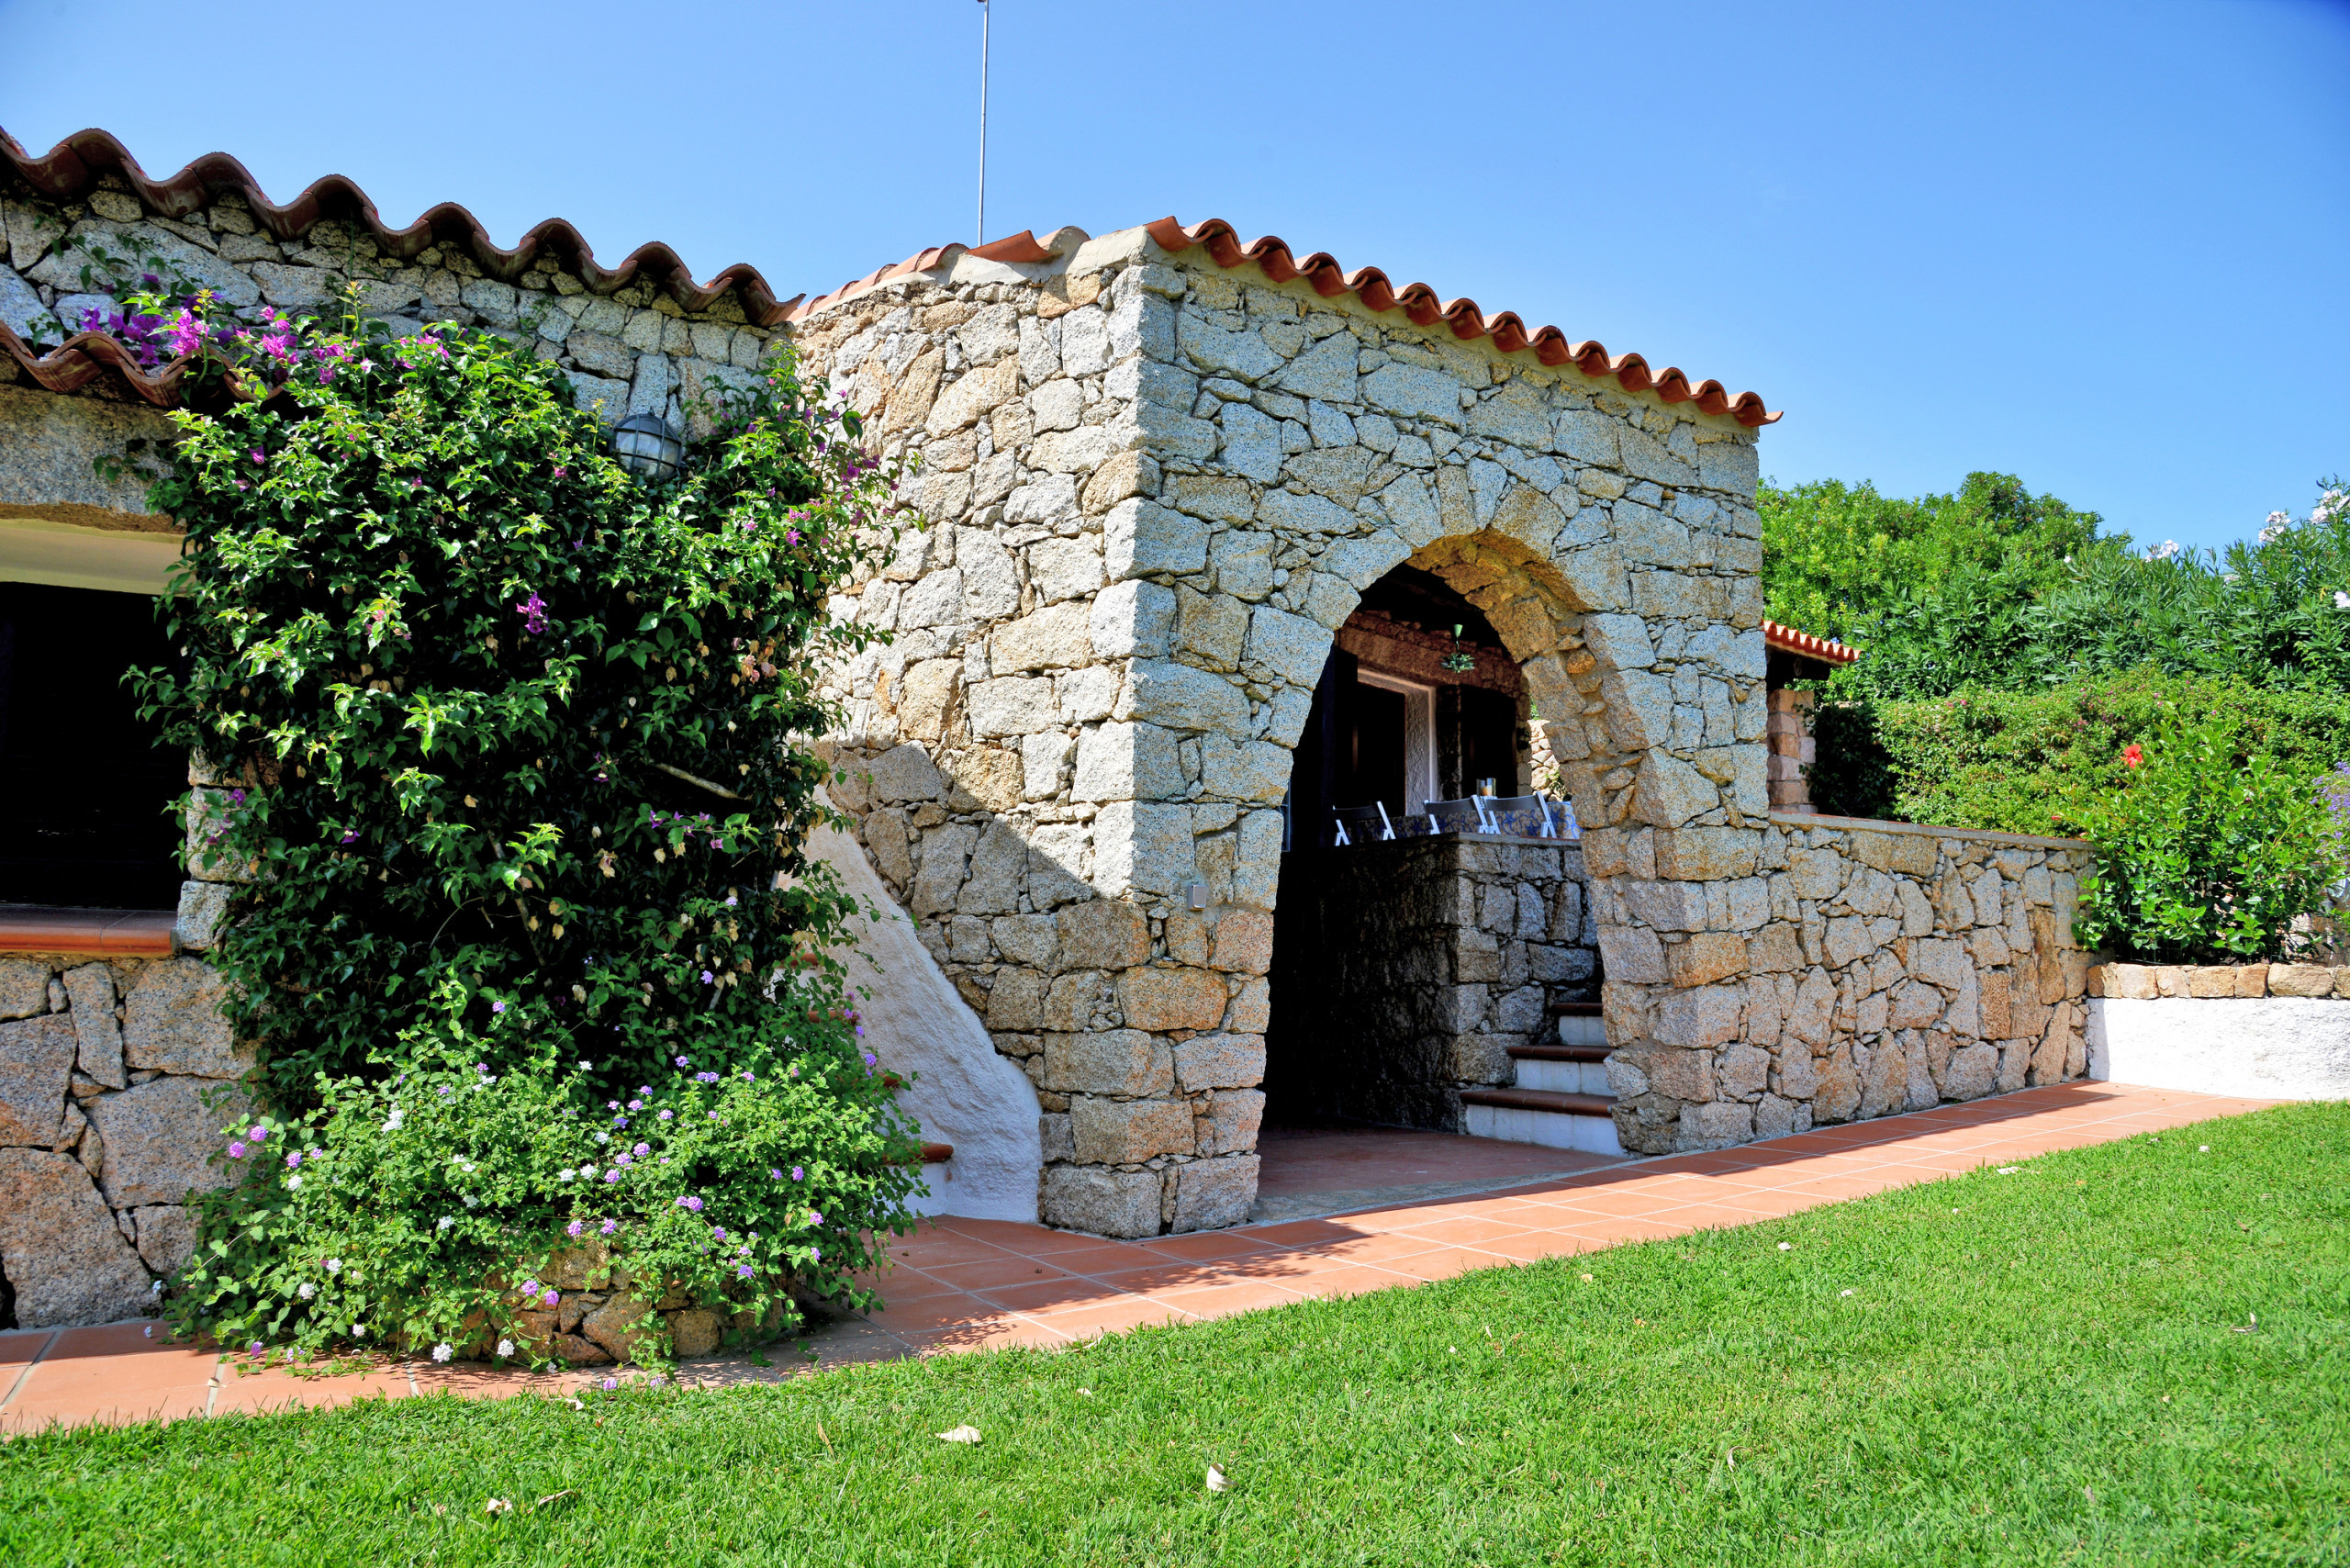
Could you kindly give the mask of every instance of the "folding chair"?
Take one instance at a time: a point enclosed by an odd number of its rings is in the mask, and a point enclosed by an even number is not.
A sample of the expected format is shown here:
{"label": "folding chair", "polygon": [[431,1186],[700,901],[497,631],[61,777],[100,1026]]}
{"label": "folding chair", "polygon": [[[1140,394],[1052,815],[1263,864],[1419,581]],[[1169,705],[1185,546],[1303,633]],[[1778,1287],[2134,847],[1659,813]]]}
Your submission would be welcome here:
{"label": "folding chair", "polygon": [[1474,796],[1457,800],[1425,801],[1425,807],[1433,832],[1483,834],[1494,831],[1484,814],[1483,798]]}
{"label": "folding chair", "polygon": [[1335,826],[1337,846],[1349,846],[1356,843],[1393,840],[1398,836],[1382,801],[1375,801],[1367,806],[1331,808]]}

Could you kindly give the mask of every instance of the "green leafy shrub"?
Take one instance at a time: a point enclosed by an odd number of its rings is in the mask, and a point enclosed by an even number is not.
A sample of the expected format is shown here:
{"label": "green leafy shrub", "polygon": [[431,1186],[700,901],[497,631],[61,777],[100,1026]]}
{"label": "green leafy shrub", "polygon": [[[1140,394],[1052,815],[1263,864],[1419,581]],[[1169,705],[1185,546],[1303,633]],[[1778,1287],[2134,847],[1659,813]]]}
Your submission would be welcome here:
{"label": "green leafy shrub", "polygon": [[241,1183],[207,1200],[208,1233],[225,1245],[198,1260],[196,1287],[213,1286],[211,1327],[225,1342],[287,1342],[311,1350],[339,1339],[453,1354],[482,1353],[513,1327],[513,1299],[563,1247],[598,1242],[622,1263],[645,1305],[679,1289],[694,1301],[767,1321],[791,1313],[790,1286],[843,1294],[846,1271],[873,1261],[853,1238],[896,1225],[916,1180],[893,1133],[883,1081],[867,1062],[804,1054],[778,1071],[722,1073],[682,1058],[661,1081],[607,1091],[592,1062],[560,1059],[554,1035],[509,1011],[478,1034],[464,1024],[467,998],[450,987],[443,1016],[402,1042],[406,1070],[390,1080],[330,1082],[319,1108],[298,1117],[265,1116],[234,1130],[225,1152],[251,1168]]}
{"label": "green leafy shrub", "polygon": [[[854,906],[806,846],[828,769],[803,744],[830,722],[811,666],[865,645],[873,633],[827,618],[826,594],[883,535],[874,524],[896,476],[862,455],[857,418],[797,380],[788,358],[720,398],[677,478],[648,487],[623,472],[558,371],[502,339],[273,320],[243,339],[189,312],[189,334],[234,343],[216,411],[182,411],[173,471],[152,498],[187,530],[183,595],[164,604],[189,666],[140,677],[151,712],[212,761],[219,783],[195,792],[207,826],[192,855],[250,873],[217,952],[236,1026],[257,1043],[268,1103],[324,1157],[322,1186],[260,1176],[205,1204],[203,1242],[175,1310],[191,1325],[321,1344],[367,1319],[298,1294],[326,1257],[363,1258],[374,1327],[441,1333],[498,1265],[552,1246],[566,1210],[553,1186],[597,1103],[698,1104],[688,1063],[746,1087],[742,1137],[669,1156],[672,1173],[726,1193],[746,1232],[776,1148],[791,1143],[844,1183],[802,1240],[824,1258],[762,1257],[832,1291],[874,1257],[872,1233],[903,1224],[912,1128],[875,1088],[834,946]],[[478,1062],[500,1092],[464,1095],[458,1121],[408,1113],[498,1178],[463,1236],[426,1236],[444,1194],[429,1184],[404,1200],[408,1140],[364,1134],[389,1095]],[[656,1183],[623,1182],[612,1196],[635,1247],[657,1243]]]}
{"label": "green leafy shrub", "polygon": [[2267,753],[2303,774],[2321,771],[2350,757],[2350,692],[2261,687],[2232,678],[2201,678],[2143,668],[2106,682],[2078,683],[2030,691],[1973,690],[1912,701],[1822,699],[1815,725],[1817,760],[1809,774],[1813,801],[1825,812],[2068,837],[2086,831],[2073,807],[2087,785],[2105,786],[2126,745],[2150,742],[2158,727],[2175,717],[2194,725],[2226,721],[2246,749]]}
{"label": "green leafy shrub", "polygon": [[2345,864],[2321,773],[2294,766],[2263,748],[2245,745],[2242,728],[2224,718],[2193,721],[2173,716],[2117,757],[2118,788],[2079,790],[2072,808],[2098,849],[2098,869],[2083,882],[2078,930],[2085,942],[2127,958],[2163,963],[2223,963],[2287,957],[2296,919],[2328,909]]}

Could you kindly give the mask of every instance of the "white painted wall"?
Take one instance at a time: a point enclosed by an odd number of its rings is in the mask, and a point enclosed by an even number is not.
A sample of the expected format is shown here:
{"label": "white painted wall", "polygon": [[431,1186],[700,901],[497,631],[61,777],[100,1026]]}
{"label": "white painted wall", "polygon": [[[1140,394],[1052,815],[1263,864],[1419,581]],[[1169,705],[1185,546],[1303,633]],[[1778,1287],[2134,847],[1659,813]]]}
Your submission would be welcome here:
{"label": "white painted wall", "polygon": [[846,891],[885,912],[881,922],[856,921],[856,950],[840,954],[849,966],[851,988],[869,988],[872,996],[858,1002],[867,1045],[885,1068],[914,1081],[900,1096],[900,1103],[921,1123],[925,1139],[953,1145],[953,1159],[923,1168],[931,1193],[913,1204],[920,1213],[1036,1222],[1042,1159],[1039,1108],[1034,1086],[1017,1065],[998,1052],[983,1025],[915,938],[912,928],[854,840],[835,830],[821,829],[811,841],[816,855],[837,869]]}
{"label": "white painted wall", "polygon": [[2300,1100],[2350,1098],[2350,1000],[2287,997],[2177,999],[2091,998],[2087,1033],[2092,1079],[2245,1097]]}

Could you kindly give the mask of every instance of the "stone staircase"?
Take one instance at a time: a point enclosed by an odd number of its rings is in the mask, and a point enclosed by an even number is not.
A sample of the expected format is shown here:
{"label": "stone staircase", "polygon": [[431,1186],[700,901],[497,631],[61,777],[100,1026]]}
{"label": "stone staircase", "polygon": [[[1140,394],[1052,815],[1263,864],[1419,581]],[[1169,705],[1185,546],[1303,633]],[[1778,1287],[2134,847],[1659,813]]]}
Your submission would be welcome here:
{"label": "stone staircase", "polygon": [[1550,1009],[1556,1019],[1556,1043],[1513,1047],[1508,1050],[1516,1066],[1513,1087],[1462,1090],[1467,1132],[1472,1136],[1614,1156],[1627,1153],[1617,1137],[1605,1065],[1609,1053],[1598,1002],[1556,1002]]}

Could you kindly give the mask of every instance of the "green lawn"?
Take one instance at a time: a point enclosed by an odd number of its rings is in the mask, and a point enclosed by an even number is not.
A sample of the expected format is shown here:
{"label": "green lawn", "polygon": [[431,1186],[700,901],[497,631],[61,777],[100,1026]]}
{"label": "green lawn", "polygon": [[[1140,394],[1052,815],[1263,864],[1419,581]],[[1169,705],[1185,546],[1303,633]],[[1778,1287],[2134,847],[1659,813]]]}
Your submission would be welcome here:
{"label": "green lawn", "polygon": [[[1048,1352],[1019,1352],[861,1368],[772,1387],[481,1405],[442,1399],[26,1439],[0,1447],[0,1563],[577,1564],[1211,1563],[2350,1562],[2350,1106],[2298,1106],[2061,1155],[1736,1230]],[[943,1444],[934,1434],[967,1422],[985,1434],[978,1448]],[[494,1521],[482,1509],[491,1495],[525,1504]],[[1227,1494],[1203,1484],[1211,1460],[1230,1473]]]}

